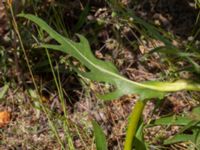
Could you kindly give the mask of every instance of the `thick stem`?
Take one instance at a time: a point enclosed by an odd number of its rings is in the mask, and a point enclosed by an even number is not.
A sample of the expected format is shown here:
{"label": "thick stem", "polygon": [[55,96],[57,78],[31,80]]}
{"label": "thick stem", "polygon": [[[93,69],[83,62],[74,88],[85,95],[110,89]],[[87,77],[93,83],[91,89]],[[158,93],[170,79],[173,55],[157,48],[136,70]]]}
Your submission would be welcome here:
{"label": "thick stem", "polygon": [[130,120],[128,124],[128,128],[127,130],[126,137],[125,141],[124,150],[132,150],[132,146],[133,140],[135,136],[139,121],[143,111],[145,104],[145,102],[140,100],[138,100],[133,108],[133,109],[130,116]]}

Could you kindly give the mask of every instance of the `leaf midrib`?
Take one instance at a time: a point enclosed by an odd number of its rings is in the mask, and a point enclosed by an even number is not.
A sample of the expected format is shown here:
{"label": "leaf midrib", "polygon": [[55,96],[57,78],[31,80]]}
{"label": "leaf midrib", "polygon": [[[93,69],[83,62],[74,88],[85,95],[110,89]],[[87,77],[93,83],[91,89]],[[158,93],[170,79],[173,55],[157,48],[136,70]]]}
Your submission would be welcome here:
{"label": "leaf midrib", "polygon": [[109,75],[113,76],[118,79],[128,83],[129,84],[133,84],[144,88],[148,88],[152,90],[163,91],[159,89],[154,86],[146,85],[132,81],[125,78],[120,75],[117,74],[109,71],[97,65],[91,61],[84,55],[72,44],[67,40],[64,38],[63,38],[65,42],[69,44],[72,48],[76,50],[77,52],[85,61],[89,62],[89,64],[90,64],[97,69],[103,72],[108,74]]}

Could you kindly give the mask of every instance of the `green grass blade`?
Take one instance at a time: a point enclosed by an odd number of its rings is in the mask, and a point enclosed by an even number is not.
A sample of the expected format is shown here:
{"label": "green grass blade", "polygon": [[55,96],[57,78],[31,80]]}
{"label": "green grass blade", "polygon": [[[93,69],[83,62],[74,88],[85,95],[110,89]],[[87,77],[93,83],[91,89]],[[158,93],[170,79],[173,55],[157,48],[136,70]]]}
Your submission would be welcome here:
{"label": "green grass blade", "polygon": [[79,19],[76,25],[75,26],[75,27],[74,31],[78,31],[83,25],[87,19],[88,14],[90,10],[90,8],[89,3],[87,3],[82,13],[80,14]]}
{"label": "green grass blade", "polygon": [[5,84],[0,90],[0,100],[4,97],[9,88],[9,84]]}
{"label": "green grass blade", "polygon": [[92,123],[94,131],[96,146],[97,150],[107,150],[107,145],[106,138],[100,126],[94,121],[92,121]]}
{"label": "green grass blade", "polygon": [[184,126],[190,123],[192,120],[187,117],[176,116],[174,115],[175,116],[163,117],[154,121],[152,124],[157,125],[168,125],[166,126],[171,125],[182,125]]}
{"label": "green grass blade", "polygon": [[147,150],[148,144],[145,142],[143,133],[144,123],[141,123],[137,130],[133,143],[133,147],[134,146],[136,150]]}
{"label": "green grass blade", "polygon": [[165,145],[172,144],[180,142],[193,141],[194,140],[194,136],[193,135],[183,134],[178,134],[173,137],[164,141],[164,143]]}

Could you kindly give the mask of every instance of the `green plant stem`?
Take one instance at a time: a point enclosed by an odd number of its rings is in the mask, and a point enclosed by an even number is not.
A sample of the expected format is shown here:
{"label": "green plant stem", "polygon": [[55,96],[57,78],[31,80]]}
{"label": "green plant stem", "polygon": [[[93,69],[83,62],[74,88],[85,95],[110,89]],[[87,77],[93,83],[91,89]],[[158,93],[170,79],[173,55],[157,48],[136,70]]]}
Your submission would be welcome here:
{"label": "green plant stem", "polygon": [[140,100],[138,100],[133,108],[133,109],[130,116],[130,120],[128,124],[128,128],[127,130],[126,137],[125,141],[124,150],[132,150],[132,146],[133,140],[135,136],[138,125],[138,123],[142,114],[145,104],[145,102]]}

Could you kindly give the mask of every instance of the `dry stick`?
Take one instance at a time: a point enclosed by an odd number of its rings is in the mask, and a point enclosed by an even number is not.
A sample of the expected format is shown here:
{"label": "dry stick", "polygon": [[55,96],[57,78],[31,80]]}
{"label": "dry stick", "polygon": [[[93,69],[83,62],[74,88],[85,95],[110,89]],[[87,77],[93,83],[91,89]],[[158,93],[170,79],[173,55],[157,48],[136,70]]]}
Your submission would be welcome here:
{"label": "dry stick", "polygon": [[[21,36],[19,32],[17,23],[15,19],[13,10],[12,5],[12,3],[8,0],[7,2],[10,10],[11,12],[11,14],[13,22],[13,26],[15,31],[20,43],[20,45],[24,54],[25,58],[25,60],[27,64],[31,77],[33,83],[37,93],[40,103],[42,104],[42,99],[41,98],[39,94],[39,90],[38,89],[33,75],[28,59],[24,46],[22,41]],[[47,117],[49,123],[52,129],[55,134],[57,139],[58,139],[59,144],[60,144],[62,149],[64,150],[65,149],[59,136],[58,135],[57,131],[56,130],[56,129],[51,121],[49,115],[48,117],[48,113],[46,109],[43,105],[41,105],[41,106]]]}
{"label": "dry stick", "polygon": [[130,116],[130,120],[128,124],[128,128],[127,130],[126,137],[125,141],[124,150],[132,150],[132,146],[133,140],[135,136],[138,125],[138,123],[141,117],[145,104],[145,102],[141,100],[138,100],[133,108],[133,109]]}

